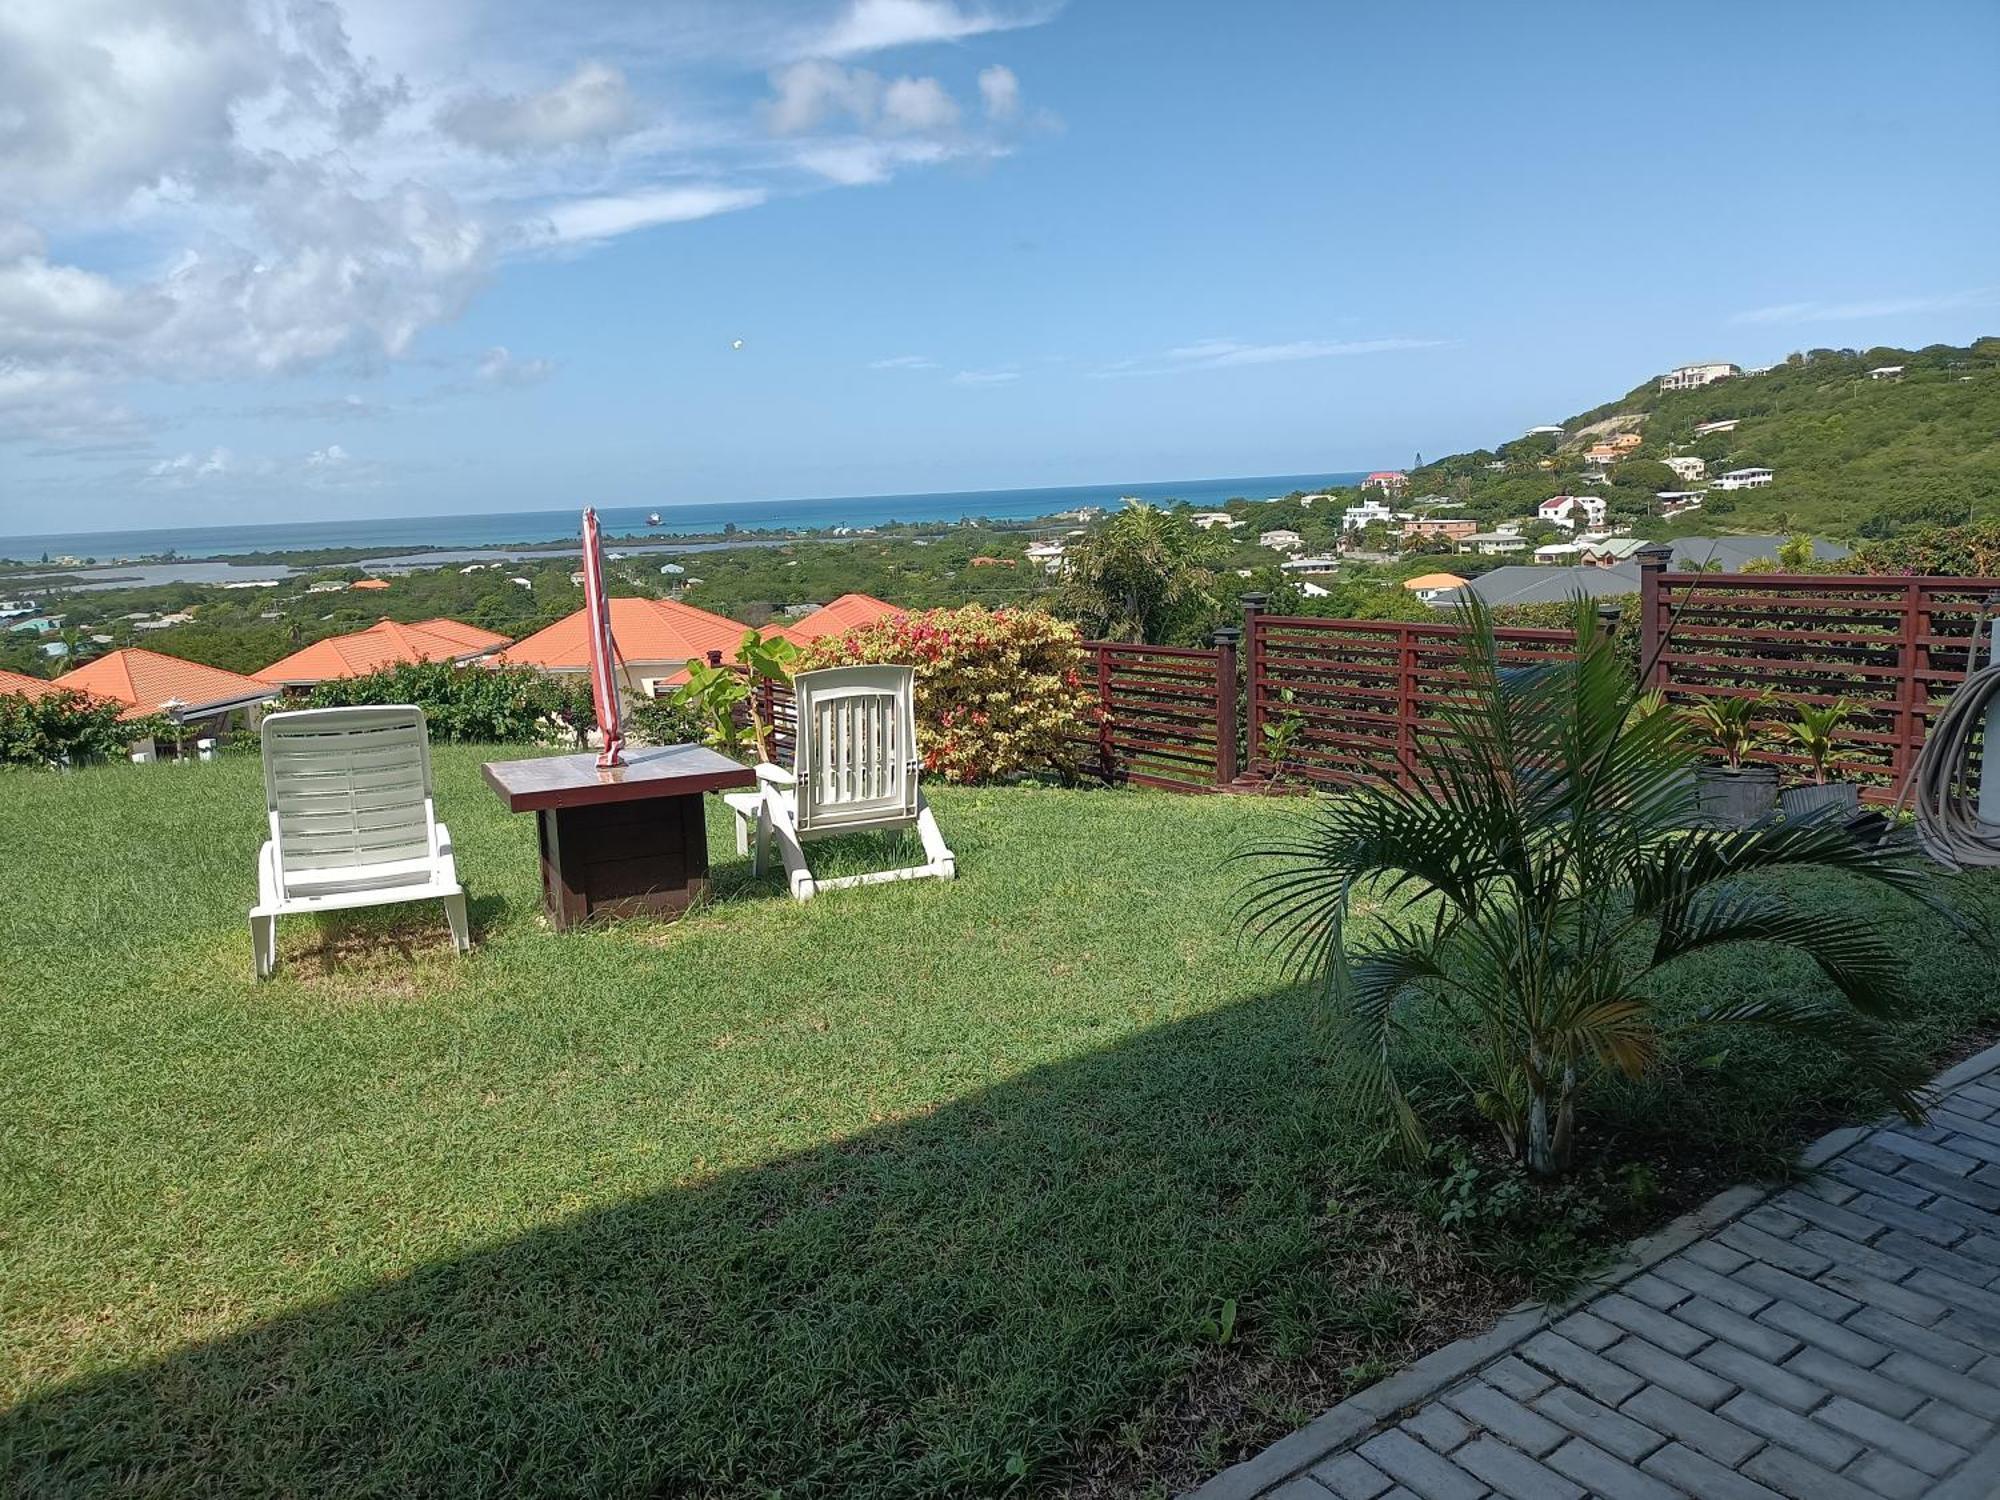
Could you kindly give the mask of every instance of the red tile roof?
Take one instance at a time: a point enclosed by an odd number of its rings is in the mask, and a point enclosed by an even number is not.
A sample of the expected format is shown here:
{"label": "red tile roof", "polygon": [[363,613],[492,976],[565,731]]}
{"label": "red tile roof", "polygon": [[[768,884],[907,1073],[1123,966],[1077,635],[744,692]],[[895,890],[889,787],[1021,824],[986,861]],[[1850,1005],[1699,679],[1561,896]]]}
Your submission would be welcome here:
{"label": "red tile roof", "polygon": [[[721,650],[725,660],[735,660],[746,625],[677,601],[616,597],[608,600],[614,640],[621,660],[628,666],[670,663],[678,667],[713,650]],[[495,660],[503,665],[526,665],[548,670],[587,670],[589,651],[584,612],[579,610],[504,650]]]}
{"label": "red tile roof", "polygon": [[38,698],[59,690],[59,685],[51,681],[0,669],[0,695],[16,695],[31,699]]}
{"label": "red tile roof", "polygon": [[272,697],[276,689],[253,678],[141,648],[126,648],[108,654],[54,679],[56,684],[132,705],[121,717],[132,718],[160,711],[165,702],[178,701],[182,718],[199,716],[206,710]]}
{"label": "red tile roof", "polygon": [[847,593],[799,619],[788,622],[772,631],[801,645],[886,618],[899,617],[907,613],[903,609],[862,593]]}
{"label": "red tile roof", "polygon": [[409,626],[386,618],[363,630],[320,640],[254,673],[261,682],[278,685],[308,685],[327,680],[365,676],[403,662],[467,660],[507,644],[507,637],[456,621],[440,619]]}
{"label": "red tile roof", "polygon": [[366,578],[352,582],[348,587],[352,590],[380,590],[389,588],[390,584],[384,580],[372,578]]}

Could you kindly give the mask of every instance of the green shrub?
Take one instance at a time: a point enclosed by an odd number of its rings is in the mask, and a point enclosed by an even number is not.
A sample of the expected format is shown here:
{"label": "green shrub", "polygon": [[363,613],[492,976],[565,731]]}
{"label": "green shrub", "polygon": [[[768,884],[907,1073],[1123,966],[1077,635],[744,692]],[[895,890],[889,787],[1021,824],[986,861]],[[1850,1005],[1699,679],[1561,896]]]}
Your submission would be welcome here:
{"label": "green shrub", "polygon": [[33,697],[20,694],[0,694],[0,765],[43,767],[122,757],[130,744],[152,736],[172,738],[174,727],[160,715],[121,721],[119,715],[129,706],[121,702],[94,698],[72,690],[64,689]]}
{"label": "green shrub", "polygon": [[702,714],[697,708],[672,696],[639,700],[625,709],[623,720],[625,733],[631,742],[653,745],[704,744],[707,727]]}
{"label": "green shrub", "polygon": [[403,663],[367,676],[322,682],[305,695],[302,706],[325,707],[413,703],[424,710],[432,737],[440,741],[580,744],[595,718],[588,681],[583,677],[552,676],[530,668],[459,666],[440,662]]}
{"label": "green shrub", "polygon": [[795,665],[798,672],[826,666],[880,663],[911,665],[916,669],[916,719],[925,770],[949,782],[977,782],[1048,770],[1072,774],[1080,736],[1093,706],[1093,694],[1083,683],[1080,637],[1075,626],[1041,613],[974,606],[883,619],[807,646]]}

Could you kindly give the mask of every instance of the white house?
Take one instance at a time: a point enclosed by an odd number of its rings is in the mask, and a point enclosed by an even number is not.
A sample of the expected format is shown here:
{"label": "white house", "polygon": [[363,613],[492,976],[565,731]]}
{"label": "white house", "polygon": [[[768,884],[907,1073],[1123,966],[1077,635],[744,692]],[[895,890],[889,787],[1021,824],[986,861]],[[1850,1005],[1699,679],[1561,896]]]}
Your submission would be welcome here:
{"label": "white house", "polygon": [[1503,555],[1525,551],[1529,545],[1526,539],[1514,532],[1497,531],[1484,533],[1475,533],[1459,540],[1460,551],[1468,550],[1483,556]]}
{"label": "white house", "polygon": [[1904,372],[1906,367],[1902,365],[1887,365],[1867,370],[1867,377],[1873,380],[1892,379],[1901,376]]}
{"label": "white house", "polygon": [[1567,563],[1579,556],[1583,550],[1576,542],[1546,544],[1534,549],[1534,561],[1538,564]]}
{"label": "white house", "polygon": [[1338,571],[1342,561],[1336,556],[1316,555],[1312,556],[1287,558],[1280,564],[1282,572],[1291,573],[1328,573]]}
{"label": "white house", "polygon": [[1713,362],[1678,367],[1661,377],[1659,387],[1662,392],[1695,389],[1711,383],[1740,375],[1740,367],[1730,363]]}
{"label": "white house", "polygon": [[1304,539],[1297,531],[1288,529],[1275,529],[1260,533],[1258,540],[1260,545],[1275,550],[1291,550],[1303,547]]}
{"label": "white house", "polygon": [[1700,508],[1703,501],[1703,491],[1661,491],[1656,493],[1656,498],[1659,502],[1661,514],[1667,518],[1683,512]]}
{"label": "white house", "polygon": [[1297,585],[1303,597],[1319,598],[1330,597],[1330,590],[1308,579],[1300,579]]}
{"label": "white house", "polygon": [[1526,431],[1525,436],[1531,436],[1550,435],[1559,437],[1563,435],[1565,430],[1561,424],[1541,424],[1529,427]]}
{"label": "white house", "polygon": [[1713,488],[1728,490],[1744,489],[1769,486],[1773,482],[1774,474],[1770,468],[1751,467],[1729,471],[1713,481]]}
{"label": "white house", "polygon": [[1200,512],[1190,516],[1191,523],[1199,529],[1208,530],[1219,528],[1234,529],[1242,525],[1242,521],[1232,517],[1226,512]]}
{"label": "white house", "polygon": [[1699,456],[1686,455],[1665,457],[1662,461],[1681,481],[1690,483],[1706,478],[1706,461]]}
{"label": "white house", "polygon": [[1695,425],[1693,431],[1696,436],[1733,432],[1740,423],[1741,419],[1732,418],[1715,420]]}
{"label": "white house", "polygon": [[1566,530],[1576,530],[1580,520],[1586,527],[1594,528],[1602,524],[1605,514],[1605,502],[1599,497],[1561,495],[1543,501],[1538,507],[1538,518]]}
{"label": "white house", "polygon": [[1062,568],[1066,550],[1063,542],[1052,540],[1030,543],[1025,550],[1027,559],[1031,562],[1039,562],[1047,573],[1054,574]]}
{"label": "white house", "polygon": [[1384,501],[1375,499],[1366,499],[1343,509],[1342,526],[1344,531],[1359,530],[1370,524],[1377,522],[1392,524],[1396,521],[1396,511]]}

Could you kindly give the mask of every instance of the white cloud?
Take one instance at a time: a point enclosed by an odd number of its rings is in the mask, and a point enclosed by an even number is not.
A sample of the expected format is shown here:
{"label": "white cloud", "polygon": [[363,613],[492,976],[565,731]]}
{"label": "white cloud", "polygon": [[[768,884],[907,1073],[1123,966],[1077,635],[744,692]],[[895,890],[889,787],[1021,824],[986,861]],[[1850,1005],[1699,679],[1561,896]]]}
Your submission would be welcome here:
{"label": "white cloud", "polygon": [[1019,371],[1004,369],[987,370],[961,370],[952,376],[950,383],[959,386],[989,386],[1010,383],[1021,378]]}
{"label": "white cloud", "polygon": [[580,199],[554,206],[546,217],[556,241],[568,243],[599,240],[655,225],[691,221],[756,206],[769,197],[765,189],[710,184],[675,187],[605,197]]}
{"label": "white cloud", "polygon": [[852,0],[839,18],[802,51],[815,56],[842,57],[915,44],[958,41],[977,35],[1040,23],[1052,12],[1047,6],[1010,15],[986,9],[973,9],[942,0]]}
{"label": "white cloud", "polygon": [[863,125],[873,122],[880,105],[882,86],[880,76],[863,69],[848,69],[828,61],[815,59],[798,62],[771,74],[773,96],[765,105],[766,121],[773,135],[798,135],[817,128],[830,118],[844,116]]}
{"label": "white cloud", "polygon": [[521,359],[516,357],[504,346],[494,346],[483,355],[476,369],[477,378],[489,384],[512,386],[535,384],[548,378],[554,371],[554,362],[539,358]]}
{"label": "white cloud", "polygon": [[937,78],[904,78],[890,82],[882,96],[881,121],[883,128],[891,131],[918,133],[947,131],[958,125],[959,107]]}
{"label": "white cloud", "polygon": [[156,487],[183,489],[225,480],[238,470],[236,457],[228,447],[216,446],[204,455],[186,451],[171,459],[162,459],[147,467],[143,482]]}
{"label": "white cloud", "polygon": [[324,448],[313,451],[307,455],[305,462],[308,468],[331,468],[342,467],[351,462],[350,456],[340,444],[331,444]]}
{"label": "white cloud", "polygon": [[562,82],[541,93],[501,95],[477,92],[452,102],[438,113],[437,122],[446,135],[474,148],[505,156],[608,141],[634,129],[640,116],[623,73],[602,63],[585,62]]}
{"label": "white cloud", "polygon": [[1836,303],[1805,301],[1774,305],[1740,312],[1728,319],[1734,325],[1802,324],[1843,321],[1858,321],[2000,305],[2000,288],[1984,288],[1948,294],[1890,297]]}
{"label": "white cloud", "polygon": [[1225,339],[1210,339],[1172,348],[1159,355],[1126,358],[1108,363],[1090,373],[1100,378],[1167,374],[1443,347],[1445,340],[1392,337],[1360,340],[1296,340],[1277,343],[1254,344]]}
{"label": "white cloud", "polygon": [[1020,87],[1018,79],[1012,70],[1003,65],[996,64],[983,69],[978,76],[978,84],[987,116],[997,122],[1013,119],[1020,111]]}
{"label": "white cloud", "polygon": [[877,359],[869,362],[867,368],[874,370],[924,370],[936,368],[937,362],[927,356],[912,354]]}

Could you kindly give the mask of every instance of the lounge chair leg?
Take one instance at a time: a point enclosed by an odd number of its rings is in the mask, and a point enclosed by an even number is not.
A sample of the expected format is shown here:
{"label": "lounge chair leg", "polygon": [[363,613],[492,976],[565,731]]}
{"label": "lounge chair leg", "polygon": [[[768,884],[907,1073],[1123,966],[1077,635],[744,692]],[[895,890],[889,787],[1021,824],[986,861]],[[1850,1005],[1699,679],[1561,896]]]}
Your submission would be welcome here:
{"label": "lounge chair leg", "polygon": [[928,862],[940,879],[950,880],[955,878],[955,857],[944,841],[928,802],[919,791],[918,796],[918,812],[916,828]]}
{"label": "lounge chair leg", "polygon": [[256,979],[261,980],[268,978],[275,971],[276,957],[276,916],[253,915],[249,919],[253,951],[253,966]]}
{"label": "lounge chair leg", "polygon": [[752,863],[752,873],[754,877],[761,877],[770,864],[772,836],[772,823],[768,808],[760,803],[754,826],[754,845]]}
{"label": "lounge chair leg", "polygon": [[735,816],[735,835],[736,853],[740,856],[751,856],[749,819],[739,811]]}
{"label": "lounge chair leg", "polygon": [[471,947],[466,895],[462,891],[454,895],[442,898],[456,951],[461,954],[468,953]]}

